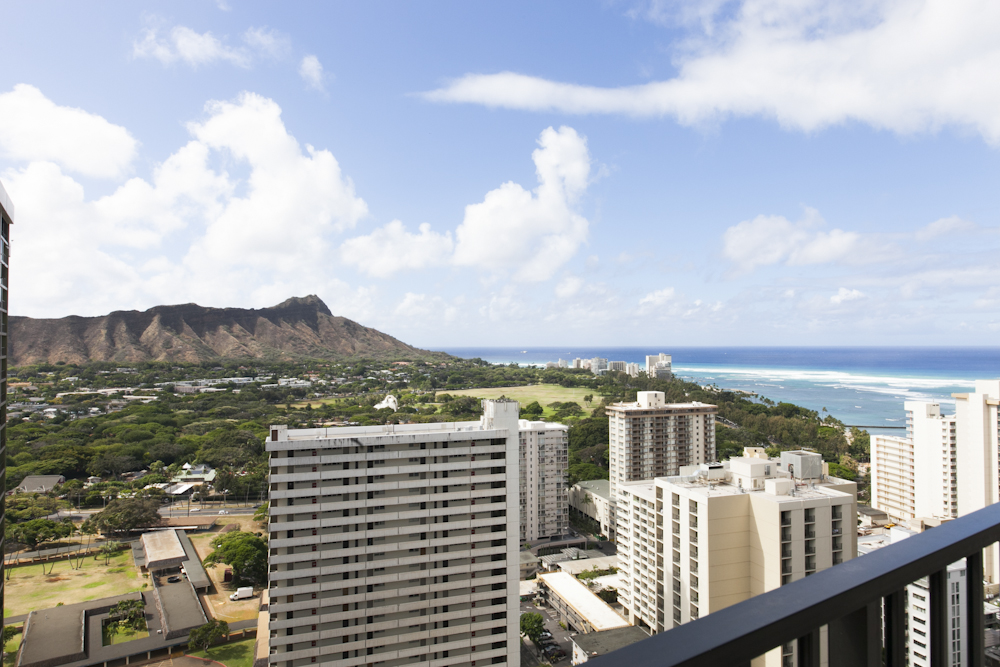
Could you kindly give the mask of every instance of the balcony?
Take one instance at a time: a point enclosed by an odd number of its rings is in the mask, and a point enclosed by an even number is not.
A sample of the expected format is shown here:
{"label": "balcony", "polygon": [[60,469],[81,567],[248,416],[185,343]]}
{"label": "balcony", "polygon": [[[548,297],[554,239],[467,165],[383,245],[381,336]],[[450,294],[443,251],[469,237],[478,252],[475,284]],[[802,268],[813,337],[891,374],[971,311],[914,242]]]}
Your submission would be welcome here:
{"label": "balcony", "polygon": [[906,665],[906,621],[904,615],[905,586],[927,576],[930,590],[929,609],[930,665],[951,665],[949,651],[947,566],[966,557],[966,612],[968,641],[962,663],[971,667],[984,666],[983,591],[983,548],[1000,540],[1000,504],[996,504],[886,547],[708,615],[590,661],[594,667],[609,667],[626,664],[630,667],[706,667],[718,665],[749,666],[752,659],[795,640],[799,667],[820,666],[820,627],[828,626],[829,667],[856,665],[899,667]]}

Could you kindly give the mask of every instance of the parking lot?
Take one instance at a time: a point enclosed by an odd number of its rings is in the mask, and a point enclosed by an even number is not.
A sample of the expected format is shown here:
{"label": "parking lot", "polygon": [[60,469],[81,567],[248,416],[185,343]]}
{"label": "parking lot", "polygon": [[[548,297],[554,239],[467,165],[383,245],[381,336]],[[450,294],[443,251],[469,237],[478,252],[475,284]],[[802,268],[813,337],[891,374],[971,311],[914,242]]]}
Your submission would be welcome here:
{"label": "parking lot", "polygon": [[[521,602],[520,607],[521,613],[535,612],[542,615],[546,630],[552,633],[553,638],[566,655],[566,657],[552,663],[562,665],[569,665],[572,655],[571,633],[560,627],[557,619],[550,614],[551,610],[546,607],[537,607],[529,602]],[[540,655],[537,647],[526,639],[525,643],[541,662],[551,662],[546,658]]]}

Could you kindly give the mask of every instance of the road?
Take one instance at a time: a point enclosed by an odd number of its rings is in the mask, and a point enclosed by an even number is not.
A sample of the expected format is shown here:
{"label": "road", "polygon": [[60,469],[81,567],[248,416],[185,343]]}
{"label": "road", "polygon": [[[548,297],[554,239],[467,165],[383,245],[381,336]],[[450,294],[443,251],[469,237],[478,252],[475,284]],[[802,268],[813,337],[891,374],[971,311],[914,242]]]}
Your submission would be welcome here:
{"label": "road", "polygon": [[[166,517],[179,517],[193,515],[211,514],[218,515],[219,511],[224,508],[229,515],[252,515],[257,511],[254,506],[247,507],[230,504],[223,506],[216,504],[211,504],[204,506],[197,504],[192,504],[189,511],[187,502],[179,502],[159,508],[159,515]],[[100,512],[104,508],[98,507],[97,508],[75,509],[62,509],[46,518],[58,521],[63,518],[68,518],[79,521],[89,518],[93,514]]]}
{"label": "road", "polygon": [[[563,659],[551,663],[558,665],[568,665],[572,657],[572,646],[571,637],[576,635],[563,629],[559,626],[558,620],[550,614],[551,610],[546,607],[537,607],[529,602],[521,602],[520,607],[521,614],[532,612],[542,614],[546,630],[550,632],[555,640],[566,655]],[[530,651],[537,656],[539,652],[530,641],[526,639],[525,643]],[[539,657],[540,662],[550,662],[543,657]]]}

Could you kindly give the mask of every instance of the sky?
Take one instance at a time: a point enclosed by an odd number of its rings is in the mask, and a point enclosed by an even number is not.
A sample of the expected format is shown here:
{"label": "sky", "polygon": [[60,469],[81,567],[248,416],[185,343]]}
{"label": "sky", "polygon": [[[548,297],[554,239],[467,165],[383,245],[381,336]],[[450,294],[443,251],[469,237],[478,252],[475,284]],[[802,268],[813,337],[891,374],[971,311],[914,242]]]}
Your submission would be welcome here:
{"label": "sky", "polygon": [[1000,4],[989,0],[866,0],[850,3],[809,0],[581,0],[544,2],[76,2],[5,3],[5,37],[0,44],[0,179],[15,205],[10,288],[11,314],[35,317],[90,316],[167,304],[260,308],[315,293],[339,314],[422,347],[490,346],[779,345],[994,345],[1000,328]]}

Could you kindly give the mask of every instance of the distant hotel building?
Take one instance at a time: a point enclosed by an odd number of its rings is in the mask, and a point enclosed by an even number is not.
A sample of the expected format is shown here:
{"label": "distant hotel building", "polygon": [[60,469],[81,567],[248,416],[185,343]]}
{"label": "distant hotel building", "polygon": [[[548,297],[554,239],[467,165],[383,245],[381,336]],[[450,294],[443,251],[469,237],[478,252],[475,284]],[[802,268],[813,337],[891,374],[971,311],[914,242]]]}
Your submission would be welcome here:
{"label": "distant hotel building", "polygon": [[568,427],[561,424],[538,421],[519,420],[519,450],[520,470],[519,497],[520,535],[521,542],[561,536],[568,534],[568,492],[567,485],[568,463]]}
{"label": "distant hotel building", "polygon": [[677,475],[681,466],[700,464],[715,461],[715,424],[716,406],[699,402],[666,404],[664,392],[638,392],[636,403],[615,403],[606,407],[609,423],[610,486],[612,502],[615,502],[617,486],[625,482]]}
{"label": "distant hotel building", "polygon": [[515,487],[518,476],[518,404],[513,400],[484,401],[481,421],[345,428],[291,430],[275,425],[265,449],[270,453],[270,664],[291,667],[322,663],[349,667],[374,664],[472,667],[493,664],[520,665],[518,597],[519,541]]}
{"label": "distant hotel building", "polygon": [[[13,223],[14,207],[1,182],[0,185],[0,223],[2,234],[0,240],[0,317],[2,321],[0,328],[0,480],[6,480],[6,452],[7,432],[6,428],[7,416],[7,372],[9,344],[8,340],[9,322],[8,317],[9,303],[8,299],[10,242],[10,227]],[[3,498],[0,498],[0,552],[4,553],[5,515]],[[3,563],[0,563],[0,610],[3,610],[4,596],[4,582]]]}
{"label": "distant hotel building", "polygon": [[[681,476],[621,483],[617,494],[618,551],[623,582],[618,595],[631,623],[659,633],[848,560],[856,555],[856,484],[824,475],[821,455],[806,451],[783,451],[780,459],[766,459],[761,448],[747,448],[747,456],[686,468]],[[778,667],[794,652],[794,643],[772,651],[752,664]]]}
{"label": "distant hotel building", "polygon": [[672,377],[672,359],[671,355],[661,353],[657,355],[646,355],[646,374],[651,378],[668,379]]}

